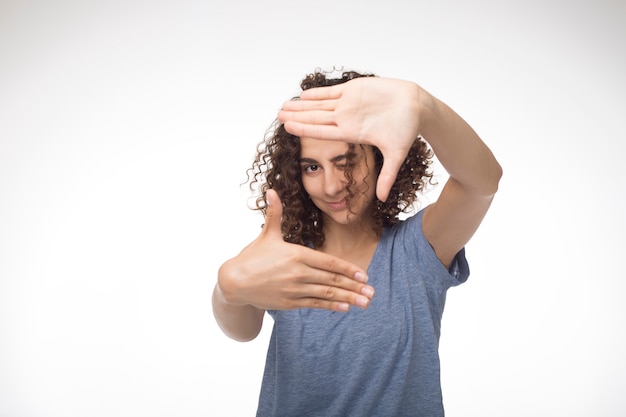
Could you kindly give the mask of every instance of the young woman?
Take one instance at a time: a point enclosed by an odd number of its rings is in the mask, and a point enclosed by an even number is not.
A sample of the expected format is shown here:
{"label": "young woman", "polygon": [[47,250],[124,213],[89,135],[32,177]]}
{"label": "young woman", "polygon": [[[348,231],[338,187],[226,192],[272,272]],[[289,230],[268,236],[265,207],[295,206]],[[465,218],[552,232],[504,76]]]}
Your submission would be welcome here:
{"label": "young woman", "polygon": [[[486,214],[501,178],[501,166],[470,126],[450,108],[414,83],[349,72],[336,79],[318,71],[303,79],[301,96],[284,104],[273,131],[259,147],[251,172],[251,186],[258,186],[257,208],[265,213],[265,223],[260,236],[220,268],[213,296],[213,312],[225,335],[242,342],[257,337],[266,312],[275,319],[258,406],[258,416],[444,416],[438,350],[441,320],[447,289],[465,281],[470,273],[463,249]],[[398,214],[412,210],[418,194],[433,178],[429,168],[433,150],[450,175],[436,202],[401,220]]]}

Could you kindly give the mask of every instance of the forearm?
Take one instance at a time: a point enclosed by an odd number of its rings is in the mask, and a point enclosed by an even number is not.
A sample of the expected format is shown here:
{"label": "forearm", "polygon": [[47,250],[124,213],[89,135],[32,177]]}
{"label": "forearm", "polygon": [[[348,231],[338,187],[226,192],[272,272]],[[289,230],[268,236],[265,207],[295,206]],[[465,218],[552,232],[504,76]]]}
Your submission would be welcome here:
{"label": "forearm", "polygon": [[420,112],[422,119],[420,135],[430,144],[438,159],[452,178],[456,179],[463,187],[474,193],[489,196],[493,195],[497,190],[499,180],[502,174],[502,169],[492,153],[476,133],[471,126],[447,105],[423,90],[420,90]]}
{"label": "forearm", "polygon": [[258,308],[251,305],[238,305],[227,302],[218,282],[213,290],[212,302],[213,314],[219,326],[226,335],[235,340],[243,342],[249,341],[255,338],[259,333],[262,326],[264,314],[264,310]]}

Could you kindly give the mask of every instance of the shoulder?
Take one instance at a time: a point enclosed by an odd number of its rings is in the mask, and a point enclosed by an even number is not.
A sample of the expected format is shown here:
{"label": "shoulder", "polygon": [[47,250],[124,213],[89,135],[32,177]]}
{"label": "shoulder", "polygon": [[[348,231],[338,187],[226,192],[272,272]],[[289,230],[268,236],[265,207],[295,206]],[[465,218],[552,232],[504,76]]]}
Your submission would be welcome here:
{"label": "shoulder", "polygon": [[425,235],[423,229],[423,220],[427,207],[415,214],[384,230],[381,239],[381,246],[389,246],[397,261],[413,263],[420,271],[432,276],[439,276],[451,286],[457,285],[466,281],[469,276],[469,267],[463,247],[455,256],[449,267],[445,266],[438,257]]}

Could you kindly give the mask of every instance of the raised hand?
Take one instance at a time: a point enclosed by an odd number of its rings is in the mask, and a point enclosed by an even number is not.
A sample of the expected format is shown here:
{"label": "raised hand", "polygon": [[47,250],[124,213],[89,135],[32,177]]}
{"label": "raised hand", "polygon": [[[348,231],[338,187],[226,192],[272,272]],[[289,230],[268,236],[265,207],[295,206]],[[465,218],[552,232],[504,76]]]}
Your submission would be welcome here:
{"label": "raised hand", "polygon": [[372,77],[354,79],[343,84],[306,90],[301,94],[300,99],[286,102],[278,116],[279,121],[283,122],[287,131],[297,136],[328,140],[337,140],[354,143],[362,143],[378,146],[384,157],[384,162],[377,184],[377,196],[381,201],[385,201],[396,178],[399,169],[420,131],[421,116],[420,100],[429,95],[416,84],[402,80]]}
{"label": "raised hand", "polygon": [[267,197],[269,205],[266,215],[265,224],[260,235],[237,256],[226,262],[220,269],[218,276],[218,285],[225,301],[232,305],[251,305],[261,309],[270,309],[277,310],[303,308],[317,308],[338,311],[348,311],[351,305],[367,308],[375,290],[365,283],[367,279],[366,272],[351,263],[303,246],[285,242],[282,238],[280,223],[282,212],[282,203],[274,190],[268,190]]}

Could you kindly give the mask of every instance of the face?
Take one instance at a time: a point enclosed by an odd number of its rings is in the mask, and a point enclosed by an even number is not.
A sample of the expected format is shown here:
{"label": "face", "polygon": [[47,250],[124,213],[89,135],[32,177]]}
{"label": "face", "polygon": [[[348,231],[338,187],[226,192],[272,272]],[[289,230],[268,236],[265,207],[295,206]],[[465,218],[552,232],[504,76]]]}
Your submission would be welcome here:
{"label": "face", "polygon": [[358,162],[351,173],[355,183],[351,188],[354,195],[349,201],[345,172],[349,147],[347,143],[336,141],[325,141],[307,138],[301,138],[301,148],[300,161],[302,180],[305,189],[312,201],[322,212],[326,219],[342,224],[348,224],[369,219],[365,217],[374,201],[376,181],[374,155],[370,146],[355,146],[353,151],[357,154]]}

